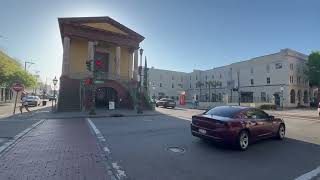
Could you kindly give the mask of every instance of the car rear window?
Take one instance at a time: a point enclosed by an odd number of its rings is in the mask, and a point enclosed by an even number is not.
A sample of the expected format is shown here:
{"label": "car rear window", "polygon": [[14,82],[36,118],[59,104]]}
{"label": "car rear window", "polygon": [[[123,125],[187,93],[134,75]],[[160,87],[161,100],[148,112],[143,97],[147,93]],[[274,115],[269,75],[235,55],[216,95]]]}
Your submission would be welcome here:
{"label": "car rear window", "polygon": [[221,107],[216,107],[210,110],[205,113],[207,115],[212,115],[216,116],[227,117],[231,118],[234,117],[235,114],[241,111],[241,108],[235,107],[219,106]]}

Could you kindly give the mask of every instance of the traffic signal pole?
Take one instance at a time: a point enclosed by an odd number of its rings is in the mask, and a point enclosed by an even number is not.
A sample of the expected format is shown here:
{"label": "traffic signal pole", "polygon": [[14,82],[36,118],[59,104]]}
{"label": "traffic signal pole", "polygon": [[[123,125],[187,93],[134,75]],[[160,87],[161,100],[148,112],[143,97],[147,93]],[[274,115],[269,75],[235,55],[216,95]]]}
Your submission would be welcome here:
{"label": "traffic signal pole", "polygon": [[94,55],[96,42],[91,41],[89,42],[88,43],[88,57],[90,66],[89,68],[91,72],[90,74],[91,82],[91,99],[92,97],[91,101],[91,105],[89,114],[91,115],[95,115],[96,114],[95,107],[95,94],[96,96],[95,89],[95,77],[96,75],[94,65]]}

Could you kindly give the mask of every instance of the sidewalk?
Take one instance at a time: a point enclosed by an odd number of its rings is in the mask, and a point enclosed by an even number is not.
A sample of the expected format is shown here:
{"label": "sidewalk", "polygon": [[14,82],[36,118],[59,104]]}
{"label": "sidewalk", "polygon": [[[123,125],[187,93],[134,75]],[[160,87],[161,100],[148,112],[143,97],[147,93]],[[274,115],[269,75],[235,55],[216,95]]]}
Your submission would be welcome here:
{"label": "sidewalk", "polygon": [[3,118],[0,117],[0,121],[2,120],[19,119],[23,120],[24,119],[53,119],[74,118],[86,118],[90,117],[91,118],[112,117],[121,117],[126,116],[124,117],[141,116],[147,116],[160,115],[162,114],[158,112],[153,110],[145,110],[144,109],[143,114],[136,114],[138,113],[134,110],[120,109],[113,110],[109,110],[97,109],[96,111],[96,115],[91,115],[90,116],[88,112],[52,112],[51,107],[48,107],[36,110],[31,113],[24,112],[23,114],[18,114]]}
{"label": "sidewalk", "polygon": [[282,116],[288,116],[301,118],[305,118],[318,119],[320,120],[319,113],[318,115],[317,109],[293,109],[289,110],[277,110],[271,111],[269,110],[265,112],[275,115]]}
{"label": "sidewalk", "polygon": [[75,119],[61,120],[47,120],[28,133],[7,151],[0,155],[0,179],[7,179],[22,180],[31,179],[35,180],[52,179],[60,180],[69,179],[86,180],[90,179],[99,180],[106,180],[110,179],[108,175],[103,153],[98,146],[95,137],[92,135],[85,119]]}

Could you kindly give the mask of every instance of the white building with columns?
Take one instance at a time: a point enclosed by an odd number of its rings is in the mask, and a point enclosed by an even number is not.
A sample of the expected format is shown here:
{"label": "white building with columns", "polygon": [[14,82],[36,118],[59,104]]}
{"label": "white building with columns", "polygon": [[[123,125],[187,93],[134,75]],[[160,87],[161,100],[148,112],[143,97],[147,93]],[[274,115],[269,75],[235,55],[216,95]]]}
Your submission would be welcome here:
{"label": "white building with columns", "polygon": [[[194,70],[190,73],[170,71],[151,68],[149,72],[150,95],[158,98],[161,94],[161,97],[172,97],[177,98],[182,91],[186,92],[186,97],[187,101],[191,102],[196,99],[201,102],[205,102],[208,104],[238,104],[239,99],[242,104],[258,106],[264,104],[275,104],[280,107],[286,107],[309,106],[309,102],[313,95],[309,90],[309,81],[305,74],[307,58],[306,55],[290,49],[283,49],[278,52],[249,59],[224,66],[206,70]],[[240,91],[233,91],[238,89]]]}

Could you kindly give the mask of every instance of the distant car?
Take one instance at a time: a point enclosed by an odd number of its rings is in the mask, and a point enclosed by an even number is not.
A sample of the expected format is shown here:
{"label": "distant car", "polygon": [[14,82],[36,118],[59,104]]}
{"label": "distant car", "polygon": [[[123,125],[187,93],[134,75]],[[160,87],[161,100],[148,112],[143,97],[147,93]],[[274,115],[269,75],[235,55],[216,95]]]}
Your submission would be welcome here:
{"label": "distant car", "polygon": [[162,107],[166,108],[168,107],[175,108],[176,104],[176,102],[172,99],[167,98],[163,98],[161,99],[156,101],[156,107],[162,106]]}
{"label": "distant car", "polygon": [[28,106],[39,106],[41,103],[41,101],[39,97],[37,96],[28,96],[27,98]]}
{"label": "distant car", "polygon": [[49,101],[56,100],[56,96],[51,95],[48,97]]}
{"label": "distant car", "polygon": [[245,150],[248,148],[249,144],[258,140],[274,137],[282,140],[285,136],[285,124],[283,120],[269,115],[263,111],[259,109],[250,107],[232,106],[219,106],[212,109],[202,114],[193,116],[192,115],[191,130],[192,135],[200,138],[212,140],[217,142],[221,142],[237,146],[241,150]]}
{"label": "distant car", "polygon": [[320,117],[320,103],[319,101],[318,108],[318,113]]}

